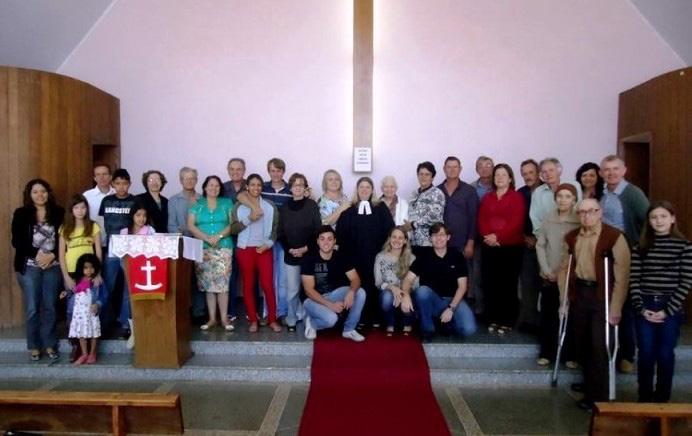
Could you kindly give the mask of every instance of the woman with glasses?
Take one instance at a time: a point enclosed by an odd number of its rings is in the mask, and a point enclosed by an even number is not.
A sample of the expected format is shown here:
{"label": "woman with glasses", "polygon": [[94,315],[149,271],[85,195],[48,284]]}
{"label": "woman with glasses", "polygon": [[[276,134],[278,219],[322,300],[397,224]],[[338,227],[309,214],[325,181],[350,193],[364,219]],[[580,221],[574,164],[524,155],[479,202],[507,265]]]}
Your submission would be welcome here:
{"label": "woman with glasses", "polygon": [[305,176],[299,173],[295,173],[289,177],[288,183],[292,196],[279,210],[279,221],[277,238],[284,248],[284,276],[288,308],[286,319],[287,330],[294,333],[301,308],[299,296],[301,285],[301,264],[306,255],[314,250],[316,232],[322,224],[319,207],[315,201],[308,197],[307,193],[309,188],[308,182]]}

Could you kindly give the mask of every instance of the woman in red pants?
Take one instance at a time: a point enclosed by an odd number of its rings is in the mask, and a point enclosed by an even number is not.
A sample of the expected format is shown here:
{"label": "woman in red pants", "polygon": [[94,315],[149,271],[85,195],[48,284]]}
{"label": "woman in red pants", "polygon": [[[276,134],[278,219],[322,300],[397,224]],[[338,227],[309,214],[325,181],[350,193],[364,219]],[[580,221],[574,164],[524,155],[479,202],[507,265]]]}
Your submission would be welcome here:
{"label": "woman in red pants", "polygon": [[276,239],[276,232],[278,221],[278,212],[275,206],[261,197],[263,182],[261,176],[252,173],[247,180],[247,205],[239,203],[233,208],[232,215],[231,233],[239,235],[236,247],[236,257],[243,281],[243,296],[250,325],[248,331],[253,333],[258,331],[259,325],[254,292],[257,275],[264,294],[268,312],[269,327],[275,332],[279,332],[283,329],[277,322],[275,292],[273,282],[273,264],[272,247]]}

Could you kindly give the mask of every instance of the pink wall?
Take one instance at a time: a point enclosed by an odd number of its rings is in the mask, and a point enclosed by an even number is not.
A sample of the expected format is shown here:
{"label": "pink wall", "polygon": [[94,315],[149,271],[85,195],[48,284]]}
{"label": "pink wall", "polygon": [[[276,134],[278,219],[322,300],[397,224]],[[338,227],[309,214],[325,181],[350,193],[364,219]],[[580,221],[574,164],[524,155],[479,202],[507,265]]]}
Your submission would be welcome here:
{"label": "pink wall", "polygon": [[[559,156],[570,178],[581,161],[595,160],[615,150],[618,93],[663,72],[685,65],[626,0],[563,2],[537,0],[480,2],[472,0],[377,0],[376,4],[375,125],[374,179],[390,174],[396,175],[405,194],[415,186],[415,165],[423,159],[440,163],[449,153],[460,156],[465,167],[463,179],[472,180],[475,156],[484,153],[515,166],[525,157]],[[349,194],[356,175],[351,174],[351,111],[352,1],[296,0],[211,1],[117,0],[62,66],[59,72],[91,83],[121,98],[123,164],[137,180],[145,169],[158,168],[170,176],[169,196],[178,190],[176,171],[182,165],[196,166],[202,176],[213,173],[225,176],[226,159],[237,154],[249,160],[249,171],[263,171],[267,158],[281,155],[288,163],[288,170],[305,172],[313,185],[318,187],[322,171],[333,166],[346,177]]]}

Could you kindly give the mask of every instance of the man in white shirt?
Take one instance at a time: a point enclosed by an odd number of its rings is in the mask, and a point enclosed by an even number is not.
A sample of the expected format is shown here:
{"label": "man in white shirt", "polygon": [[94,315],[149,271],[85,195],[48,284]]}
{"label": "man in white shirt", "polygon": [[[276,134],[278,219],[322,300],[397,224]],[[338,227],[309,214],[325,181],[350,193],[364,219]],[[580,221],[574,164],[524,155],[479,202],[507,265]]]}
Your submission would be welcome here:
{"label": "man in white shirt", "polygon": [[[110,166],[104,163],[96,163],[93,168],[95,187],[84,192],[83,195],[87,200],[89,207],[89,213],[91,220],[98,223],[101,229],[104,229],[103,217],[99,215],[99,211],[103,198],[109,195],[116,193],[111,184],[112,175]],[[101,232],[101,244],[103,248],[107,245],[106,237],[106,232],[103,230]]]}

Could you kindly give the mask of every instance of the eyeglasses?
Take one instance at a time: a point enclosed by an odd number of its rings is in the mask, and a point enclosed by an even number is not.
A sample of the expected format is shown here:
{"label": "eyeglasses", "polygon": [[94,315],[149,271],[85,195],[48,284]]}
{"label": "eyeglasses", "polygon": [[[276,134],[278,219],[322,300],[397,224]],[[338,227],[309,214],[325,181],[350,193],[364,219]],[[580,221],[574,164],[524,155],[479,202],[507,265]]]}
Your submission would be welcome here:
{"label": "eyeglasses", "polygon": [[600,211],[600,209],[589,209],[587,210],[578,210],[577,213],[578,214],[581,216],[586,215],[594,215]]}

